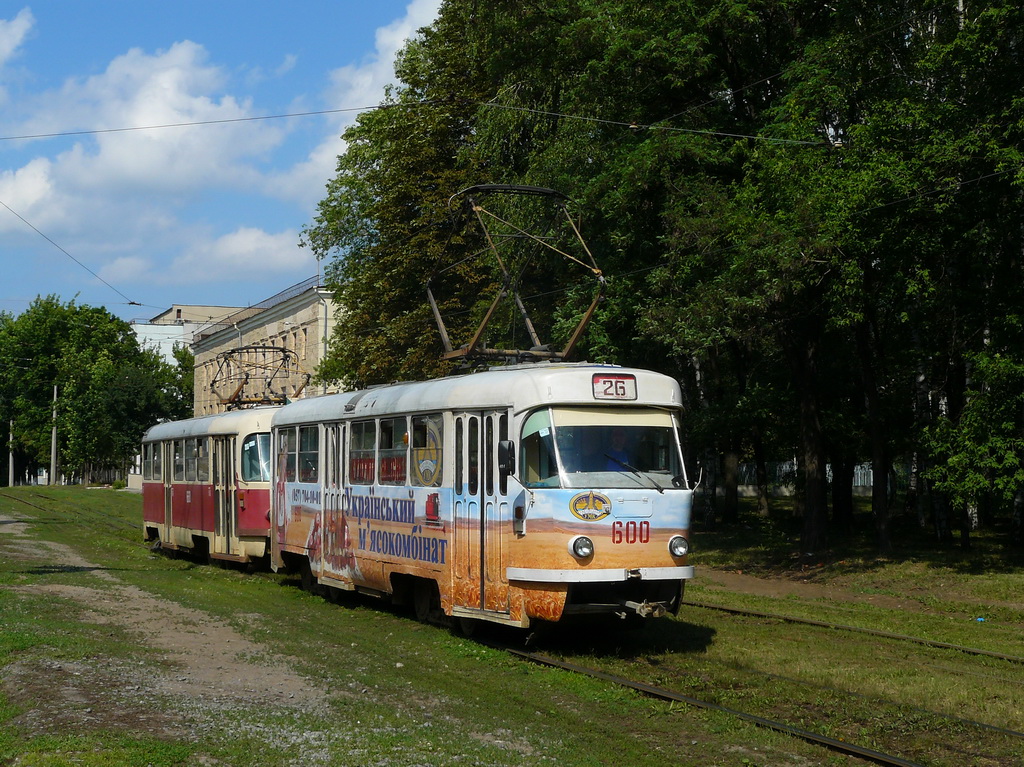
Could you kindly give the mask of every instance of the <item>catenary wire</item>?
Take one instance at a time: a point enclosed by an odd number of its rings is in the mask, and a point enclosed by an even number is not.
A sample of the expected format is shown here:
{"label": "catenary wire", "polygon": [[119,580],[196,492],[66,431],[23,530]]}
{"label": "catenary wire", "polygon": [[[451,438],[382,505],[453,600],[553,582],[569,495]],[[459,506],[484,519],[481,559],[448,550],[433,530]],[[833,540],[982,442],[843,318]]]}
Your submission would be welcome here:
{"label": "catenary wire", "polygon": [[141,304],[128,298],[125,294],[104,279],[74,256],[64,248],[26,219],[19,213],[8,206],[6,202],[0,200],[1,205],[39,235],[98,280],[123,298],[124,298],[128,305],[135,306],[141,306]]}

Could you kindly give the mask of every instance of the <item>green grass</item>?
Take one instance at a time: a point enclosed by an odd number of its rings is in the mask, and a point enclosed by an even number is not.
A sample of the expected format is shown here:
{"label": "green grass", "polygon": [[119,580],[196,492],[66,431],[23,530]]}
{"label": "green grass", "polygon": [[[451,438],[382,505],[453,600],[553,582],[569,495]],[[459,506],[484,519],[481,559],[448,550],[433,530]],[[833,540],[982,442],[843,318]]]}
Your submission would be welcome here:
{"label": "green grass", "polygon": [[[2,758],[22,764],[106,763],[281,765],[296,763],[346,764],[519,765],[526,763],[662,765],[666,764],[739,765],[750,748],[774,749],[783,754],[819,755],[814,748],[747,727],[734,729],[735,751],[721,752],[715,730],[720,726],[682,708],[671,709],[600,682],[518,662],[497,651],[438,628],[424,626],[378,602],[354,598],[339,606],[300,591],[294,578],[270,574],[250,575],[153,554],[142,544],[139,496],[100,490],[24,488],[0,492],[0,514],[30,520],[30,537],[69,546],[94,567],[58,568],[40,547],[36,561],[0,556],[0,595],[6,645],[0,663],[76,662],[101,668],[127,663],[140,664],[141,674],[161,671],[161,655],[114,625],[95,623],[66,600],[55,601],[39,591],[56,585],[95,588],[110,586],[105,575],[196,611],[226,622],[262,648],[257,654],[289,657],[296,669],[323,689],[328,715],[271,707],[235,706],[216,723],[190,728],[190,713],[171,700],[164,701],[162,709],[187,735],[132,737],[115,728],[75,725],[59,736],[12,724],[32,703],[7,697],[0,706],[7,713]],[[0,529],[0,555],[11,548]],[[705,750],[691,751],[693,742],[708,744]],[[39,509],[10,499],[10,495],[36,505]]]}
{"label": "green grass", "polygon": [[[101,490],[26,488],[0,491],[0,515],[28,519],[30,537],[69,546],[98,569],[53,567],[53,557],[25,558],[25,546],[13,547],[0,524],[0,665],[58,662],[97,666],[135,663],[143,673],[166,671],[166,659],[130,632],[85,614],[73,601],[45,594],[47,586],[109,588],[109,577],[223,622],[258,645],[254,658],[289,657],[296,670],[324,690],[325,709],[317,711],[237,705],[198,728],[179,704],[167,699],[158,712],[179,724],[179,735],[135,733],[77,725],[57,735],[10,724],[31,705],[10,692],[0,700],[0,764],[196,764],[258,765],[311,764],[431,764],[700,765],[855,764],[849,759],[717,713],[655,701],[592,679],[525,663],[445,630],[424,626],[376,601],[352,597],[338,606],[300,591],[293,577],[208,567],[152,553],[141,543],[141,502],[137,495]],[[949,714],[1019,728],[1024,670],[1015,665],[861,635],[733,616],[685,605],[678,618],[655,621],[642,631],[558,630],[548,639],[544,651],[728,705],[936,765],[1015,765],[1023,743],[951,721]],[[692,561],[699,576],[686,590],[689,599],[847,623],[1024,655],[1024,606],[1012,587],[1023,571],[995,538],[977,535],[973,553],[898,540],[894,555],[875,557],[867,534],[850,537],[808,570],[792,556],[794,519],[745,515],[736,527],[698,533]],[[757,596],[716,587],[707,574],[709,566],[837,588],[843,598]],[[893,608],[892,599],[905,600],[910,609]],[[987,621],[974,621],[982,607]]]}

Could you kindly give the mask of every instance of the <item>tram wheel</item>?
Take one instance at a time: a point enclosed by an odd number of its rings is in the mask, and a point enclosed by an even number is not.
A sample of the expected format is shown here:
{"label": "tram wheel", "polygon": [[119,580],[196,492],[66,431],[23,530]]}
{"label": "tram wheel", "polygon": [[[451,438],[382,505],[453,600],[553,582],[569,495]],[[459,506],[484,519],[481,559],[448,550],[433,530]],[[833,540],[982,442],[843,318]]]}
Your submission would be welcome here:
{"label": "tram wheel", "polygon": [[433,622],[440,610],[440,600],[437,585],[433,580],[417,579],[414,584],[413,595],[413,608],[415,617],[418,621],[426,623]]}
{"label": "tram wheel", "polygon": [[313,576],[308,559],[303,559],[300,566],[300,572],[301,588],[306,591],[311,593],[315,592],[316,582]]}

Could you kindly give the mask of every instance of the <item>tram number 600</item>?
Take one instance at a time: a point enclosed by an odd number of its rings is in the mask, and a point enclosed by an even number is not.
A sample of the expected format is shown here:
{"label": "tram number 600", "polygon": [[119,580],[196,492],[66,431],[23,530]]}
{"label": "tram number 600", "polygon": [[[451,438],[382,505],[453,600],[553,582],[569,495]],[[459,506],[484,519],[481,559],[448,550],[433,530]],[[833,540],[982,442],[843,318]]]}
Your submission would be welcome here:
{"label": "tram number 600", "polygon": [[633,544],[638,543],[645,544],[650,542],[650,522],[646,521],[637,522],[631,521],[623,523],[622,521],[615,521],[612,525],[612,544],[618,544],[622,543]]}

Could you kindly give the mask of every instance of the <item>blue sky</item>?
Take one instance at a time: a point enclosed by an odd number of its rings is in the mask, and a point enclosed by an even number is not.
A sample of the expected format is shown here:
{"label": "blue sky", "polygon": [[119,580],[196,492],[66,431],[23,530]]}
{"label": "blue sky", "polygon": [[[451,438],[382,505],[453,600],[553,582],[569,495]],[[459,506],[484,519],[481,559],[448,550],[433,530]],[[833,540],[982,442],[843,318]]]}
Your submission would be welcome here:
{"label": "blue sky", "polygon": [[[361,108],[380,103],[385,85],[394,80],[393,57],[405,39],[435,19],[440,0],[301,0],[294,2],[96,0],[86,3],[45,0],[0,9],[0,310],[18,314],[38,295],[53,295],[103,307],[125,319],[147,319],[176,303],[247,306],[317,273],[318,267],[309,251],[298,247],[301,229],[310,223],[344,146],[339,137]],[[115,129],[345,109],[338,114],[130,131]],[[109,131],[104,133],[17,138],[85,131]]]}

